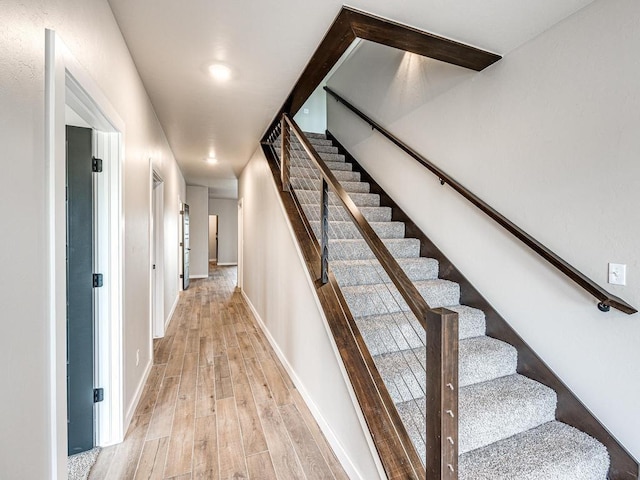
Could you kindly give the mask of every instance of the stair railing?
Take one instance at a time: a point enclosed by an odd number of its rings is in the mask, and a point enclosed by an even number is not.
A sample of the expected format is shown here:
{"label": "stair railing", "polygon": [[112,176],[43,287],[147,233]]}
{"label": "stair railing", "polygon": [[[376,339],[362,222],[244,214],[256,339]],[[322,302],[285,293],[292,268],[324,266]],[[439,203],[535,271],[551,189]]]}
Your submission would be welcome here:
{"label": "stair railing", "polygon": [[328,255],[329,189],[333,192],[344,209],[408,306],[426,332],[427,371],[426,386],[426,479],[431,480],[457,480],[458,474],[458,313],[447,309],[430,307],[329,168],[302,132],[296,122],[284,113],[280,124],[267,138],[268,142],[275,143],[280,135],[281,147],[280,169],[283,188],[287,192],[292,187],[289,176],[291,139],[295,137],[322,177],[322,191],[320,219],[321,281],[324,285],[328,280]]}
{"label": "stair railing", "polygon": [[526,245],[580,287],[599,300],[598,309],[603,312],[608,312],[612,307],[628,314],[637,313],[637,309],[618,297],[612,294],[570,264],[504,216],[430,161],[413,149],[330,88],[325,86],[324,89],[340,103],[367,123],[404,152],[417,161],[439,178],[441,185],[449,184],[453,189],[491,218],[516,238]]}

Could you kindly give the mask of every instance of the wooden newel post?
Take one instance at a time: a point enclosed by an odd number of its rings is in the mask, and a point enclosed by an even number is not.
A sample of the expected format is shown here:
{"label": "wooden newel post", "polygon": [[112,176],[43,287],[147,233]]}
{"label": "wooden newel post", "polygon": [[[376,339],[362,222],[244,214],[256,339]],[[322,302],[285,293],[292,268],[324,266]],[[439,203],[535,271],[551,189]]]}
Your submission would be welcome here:
{"label": "wooden newel post", "polygon": [[426,480],[456,480],[458,476],[458,313],[442,308],[428,310],[427,316],[426,347],[427,351],[426,418]]}
{"label": "wooden newel post", "polygon": [[290,191],[289,165],[290,163],[290,133],[287,124],[285,114],[283,114],[281,122],[281,179],[284,191]]}

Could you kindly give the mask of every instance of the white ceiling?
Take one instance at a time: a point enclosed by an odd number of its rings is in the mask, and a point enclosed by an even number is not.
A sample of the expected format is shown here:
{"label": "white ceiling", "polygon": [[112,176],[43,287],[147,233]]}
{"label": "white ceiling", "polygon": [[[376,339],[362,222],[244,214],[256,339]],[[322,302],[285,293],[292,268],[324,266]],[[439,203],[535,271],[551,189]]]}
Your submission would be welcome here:
{"label": "white ceiling", "polygon": [[[341,0],[109,0],[111,6],[175,155],[188,184],[208,186],[219,196],[234,196],[236,178],[257,147],[260,138],[286,98],[312,54],[342,6]],[[440,35],[504,55],[594,0],[351,0],[350,6]],[[206,73],[206,67],[214,61],[223,62],[233,70],[233,78],[227,83],[217,83]],[[208,164],[203,160],[213,152],[220,161],[214,166]]]}

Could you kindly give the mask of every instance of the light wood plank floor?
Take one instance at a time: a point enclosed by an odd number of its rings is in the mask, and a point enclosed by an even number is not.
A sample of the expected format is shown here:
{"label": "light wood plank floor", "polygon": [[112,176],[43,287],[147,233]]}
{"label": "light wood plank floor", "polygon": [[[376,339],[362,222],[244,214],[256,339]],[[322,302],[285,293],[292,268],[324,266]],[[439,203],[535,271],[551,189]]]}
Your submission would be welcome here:
{"label": "light wood plank floor", "polygon": [[115,479],[218,479],[285,480],[348,479],[304,402],[259,328],[239,293],[235,292],[236,267],[212,267],[209,278],[195,281],[187,291],[183,292],[165,337],[154,342],[154,364],[132,423],[122,444],[103,449],[89,476],[90,480]]}

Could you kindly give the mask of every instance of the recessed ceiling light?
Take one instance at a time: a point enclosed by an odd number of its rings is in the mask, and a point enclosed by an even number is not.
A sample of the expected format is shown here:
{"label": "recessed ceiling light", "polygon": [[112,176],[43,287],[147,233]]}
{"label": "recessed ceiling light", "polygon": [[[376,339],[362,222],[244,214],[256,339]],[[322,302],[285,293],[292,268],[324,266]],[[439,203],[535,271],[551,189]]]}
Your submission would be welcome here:
{"label": "recessed ceiling light", "polygon": [[204,160],[208,163],[213,164],[217,163],[218,160],[214,157],[210,156],[211,157],[208,157]]}
{"label": "recessed ceiling light", "polygon": [[231,77],[231,69],[227,66],[219,63],[216,63],[209,65],[208,70],[211,75],[215,79],[219,81],[228,81]]}

